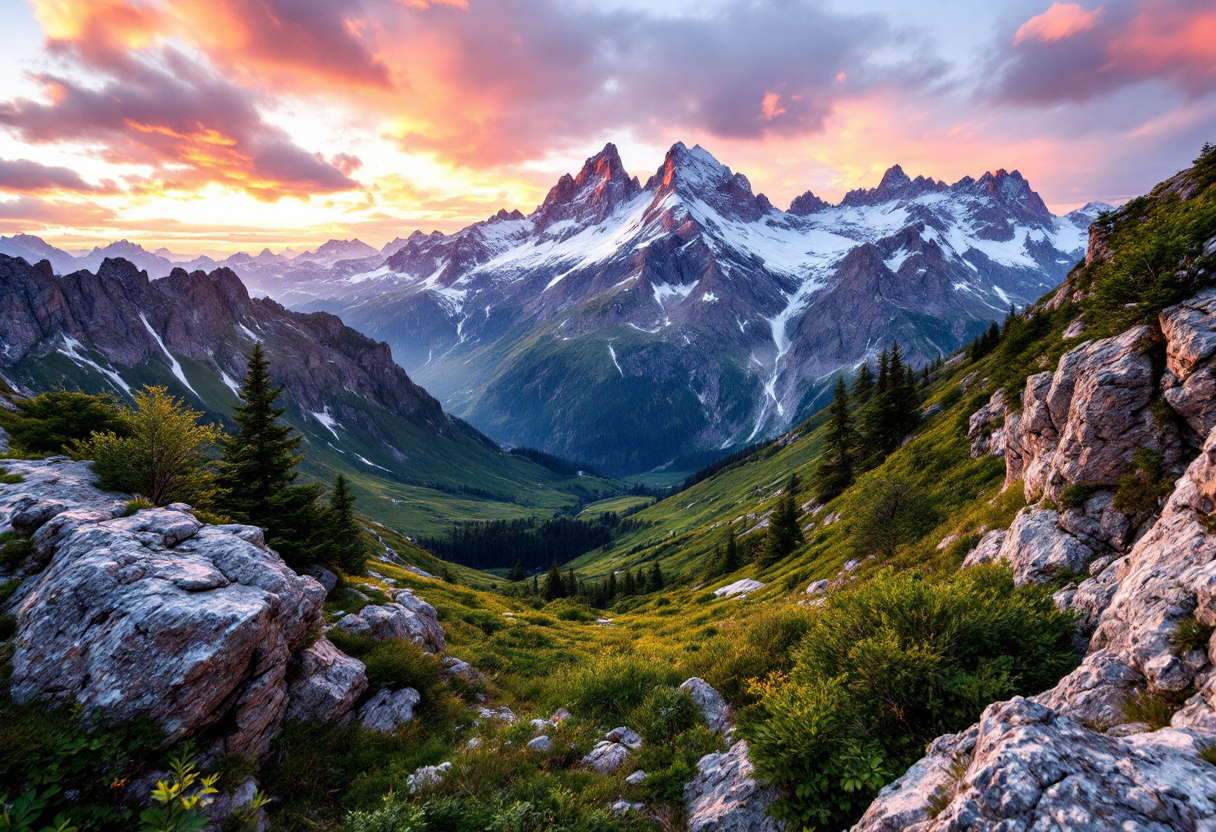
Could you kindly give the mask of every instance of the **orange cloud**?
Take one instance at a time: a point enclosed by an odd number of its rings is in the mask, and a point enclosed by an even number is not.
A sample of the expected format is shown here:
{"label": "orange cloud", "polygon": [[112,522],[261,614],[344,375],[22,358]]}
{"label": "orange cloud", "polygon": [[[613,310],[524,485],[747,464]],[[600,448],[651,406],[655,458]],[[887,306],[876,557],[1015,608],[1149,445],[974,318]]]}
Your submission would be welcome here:
{"label": "orange cloud", "polygon": [[1095,27],[1103,11],[1101,7],[1088,11],[1078,4],[1056,2],[1045,12],[1031,18],[1017,30],[1014,40],[1015,46],[1030,38],[1045,42],[1051,42],[1060,40]]}
{"label": "orange cloud", "polygon": [[1189,65],[1193,71],[1206,74],[1216,73],[1216,8],[1196,13],[1159,6],[1141,11],[1108,47],[1110,65],[1125,65],[1143,72],[1156,72]]}
{"label": "orange cloud", "polygon": [[762,113],[765,120],[771,121],[777,116],[787,113],[786,108],[780,106],[782,96],[778,93],[768,92],[763,96],[762,103]]}

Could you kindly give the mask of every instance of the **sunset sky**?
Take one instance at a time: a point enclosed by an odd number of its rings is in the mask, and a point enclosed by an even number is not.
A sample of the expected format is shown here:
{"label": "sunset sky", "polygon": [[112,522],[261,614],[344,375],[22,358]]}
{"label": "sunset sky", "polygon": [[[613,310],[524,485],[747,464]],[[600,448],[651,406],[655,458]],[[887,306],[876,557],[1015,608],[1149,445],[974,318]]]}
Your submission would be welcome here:
{"label": "sunset sky", "polygon": [[781,207],[807,188],[832,201],[854,186],[872,187],[889,165],[950,181],[996,168],[1019,169],[1057,213],[1093,200],[1120,202],[1189,164],[1205,141],[1216,141],[1216,4],[1209,0],[1127,0],[1056,3],[1025,0],[331,0],[0,0],[0,234],[34,233],[64,248],[82,248],[120,238],[185,252],[279,249],[356,236],[376,246],[416,229],[452,231],[505,207],[531,212],[557,178],[613,140],[630,172],[645,180],[673,142],[700,143]]}

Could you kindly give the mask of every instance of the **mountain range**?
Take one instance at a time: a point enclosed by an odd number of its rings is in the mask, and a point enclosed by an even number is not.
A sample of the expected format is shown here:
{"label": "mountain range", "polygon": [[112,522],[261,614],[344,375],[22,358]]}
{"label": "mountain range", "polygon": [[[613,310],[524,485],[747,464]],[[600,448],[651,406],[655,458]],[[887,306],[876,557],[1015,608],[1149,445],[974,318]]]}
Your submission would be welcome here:
{"label": "mountain range", "polygon": [[237,391],[253,343],[264,343],[289,422],[303,434],[307,476],[328,483],[338,471],[346,474],[362,500],[364,510],[410,533],[435,533],[452,520],[486,515],[527,516],[540,507],[550,511],[615,490],[618,486],[600,478],[562,476],[527,459],[503,452],[495,443],[463,421],[453,417],[393,361],[389,347],[356,332],[328,313],[296,313],[267,298],[251,298],[238,276],[228,268],[190,272],[178,267],[156,281],[125,259],[104,259],[95,273],[83,270],[57,277],[45,262],[31,267],[24,259],[0,256],[0,379],[10,390],[27,394],[61,388],[127,395],[144,384],[162,385],[213,418],[226,418],[238,402]]}
{"label": "mountain range", "polygon": [[[913,365],[922,365],[963,345],[1015,305],[1023,306],[1058,284],[1084,252],[1088,224],[1109,207],[1096,202],[1063,217],[1054,217],[1020,173],[1001,170],[949,184],[891,167],[875,188],[852,190],[835,206],[806,191],[782,211],[704,149],[677,143],[645,184],[627,173],[612,143],[558,182],[532,214],[503,210],[454,234],[416,232],[377,250],[358,241],[334,241],[291,258],[269,252],[187,262],[184,268],[230,267],[255,293],[270,295],[292,309],[338,313],[351,327],[388,343],[400,364],[453,412],[504,444],[533,446],[625,474],[673,464],[701,452],[741,445],[782,432],[819,407],[834,374],[871,360],[895,338]],[[124,242],[77,259],[119,254],[155,276],[176,264]],[[14,254],[17,242],[50,259],[35,237],[0,239],[0,250]]]}

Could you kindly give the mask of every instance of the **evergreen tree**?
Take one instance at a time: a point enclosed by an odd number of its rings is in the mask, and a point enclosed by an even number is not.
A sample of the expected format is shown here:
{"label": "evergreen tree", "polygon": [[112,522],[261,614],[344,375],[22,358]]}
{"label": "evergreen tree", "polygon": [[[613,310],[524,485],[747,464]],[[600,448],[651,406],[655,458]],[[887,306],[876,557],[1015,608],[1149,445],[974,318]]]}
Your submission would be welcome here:
{"label": "evergreen tree", "polygon": [[609,573],[606,592],[608,604],[617,596],[618,592],[617,580],[615,571]]}
{"label": "evergreen tree", "polygon": [[543,597],[547,601],[551,601],[561,597],[565,594],[565,589],[563,577],[558,563],[555,559],[551,565],[547,574]]}
{"label": "evergreen tree", "polygon": [[885,347],[880,356],[878,374],[875,389],[875,396],[881,396],[887,390],[890,356],[888,351]]}
{"label": "evergreen tree", "polygon": [[663,589],[665,582],[659,562],[656,560],[653,564],[651,569],[649,581],[650,585],[652,591],[657,591]]}
{"label": "evergreen tree", "polygon": [[260,343],[256,343],[250,356],[247,372],[239,394],[241,400],[232,416],[238,430],[223,441],[218,481],[223,493],[219,510],[240,522],[261,526],[267,530],[268,543],[288,560],[305,560],[309,541],[315,532],[320,518],[317,506],[320,490],[315,485],[295,485],[298,474],[294,469],[303,456],[295,452],[302,438],[287,424],[279,422],[286,409],[275,404],[283,389],[271,383],[268,363]]}
{"label": "evergreen tree", "polygon": [[355,496],[350,492],[346,478],[339,473],[329,498],[329,504],[325,517],[322,551],[318,553],[322,559],[336,565],[349,574],[361,574],[369,553],[367,538],[354,513]]}
{"label": "evergreen tree", "polygon": [[792,480],[770,516],[767,537],[758,555],[758,565],[766,568],[792,553],[796,547],[805,541],[799,522],[799,516],[794,494],[796,480]]}
{"label": "evergreen tree", "polygon": [[526,579],[526,574],[521,560],[517,558],[513,566],[508,579],[512,582],[517,582]]}
{"label": "evergreen tree", "polygon": [[733,527],[729,527],[722,560],[722,574],[731,574],[737,571],[740,566],[736,538]]}
{"label": "evergreen tree", "polygon": [[578,582],[574,570],[570,569],[567,575],[565,597],[571,597],[578,594]]}
{"label": "evergreen tree", "polygon": [[631,596],[636,594],[637,589],[636,582],[632,573],[628,570],[624,570],[621,589],[621,594],[625,596]]}
{"label": "evergreen tree", "polygon": [[635,591],[639,594],[645,594],[648,590],[647,581],[646,576],[640,566],[635,572],[634,579]]}
{"label": "evergreen tree", "polygon": [[853,481],[853,464],[855,452],[854,430],[849,405],[849,396],[843,377],[838,377],[833,399],[828,410],[827,432],[822,459],[816,471],[816,497],[825,503],[842,493]]}
{"label": "evergreen tree", "polygon": [[533,597],[539,596],[539,582],[538,575],[534,575],[532,580],[531,593]]}
{"label": "evergreen tree", "polygon": [[862,364],[854,381],[852,389],[852,395],[855,407],[869,402],[872,396],[875,383],[874,377],[868,362]]}

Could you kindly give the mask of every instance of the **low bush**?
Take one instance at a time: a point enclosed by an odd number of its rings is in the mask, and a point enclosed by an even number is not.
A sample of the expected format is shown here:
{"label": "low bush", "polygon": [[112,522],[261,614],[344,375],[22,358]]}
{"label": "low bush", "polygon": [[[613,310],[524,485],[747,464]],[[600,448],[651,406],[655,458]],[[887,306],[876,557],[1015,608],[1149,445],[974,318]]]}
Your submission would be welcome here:
{"label": "low bush", "polygon": [[92,395],[67,391],[50,391],[31,398],[15,402],[16,412],[0,411],[0,427],[9,433],[12,448],[19,454],[33,456],[62,453],[66,447],[89,438],[95,432],[113,432],[121,436],[127,435],[127,429],[114,396]]}
{"label": "low bush", "polygon": [[1179,652],[1187,652],[1193,650],[1206,650],[1215,628],[1200,622],[1193,614],[1181,619],[1175,631],[1172,641]]}
{"label": "low bush", "polygon": [[886,572],[855,590],[832,593],[812,619],[788,677],[775,675],[755,686],[761,703],[741,716],[741,733],[750,741],[756,770],[785,790],[786,798],[775,810],[782,819],[803,825],[836,828],[853,823],[881,786],[920,756],[929,739],[970,725],[990,702],[1047,688],[1076,664],[1071,618],[1057,610],[1045,590],[1014,587],[1010,573],[999,567],[979,567],[935,583],[913,574]]}
{"label": "low bush", "polygon": [[700,719],[699,711],[695,703],[687,693],[676,688],[663,686],[657,688],[649,694],[634,716],[634,722],[639,733],[646,742],[658,744],[672,741],[675,737],[696,725]]}
{"label": "low bush", "polygon": [[1113,502],[1114,507],[1125,514],[1142,517],[1156,513],[1159,509],[1161,501],[1172,491],[1173,479],[1166,470],[1161,453],[1154,449],[1140,446],[1133,454],[1131,471],[1120,478]]}
{"label": "low bush", "polygon": [[1131,694],[1121,703],[1120,712],[1124,723],[1143,723],[1148,725],[1151,730],[1159,730],[1169,726],[1172,717],[1181,705],[1180,697],[1158,692],[1143,690]]}
{"label": "low bush", "polygon": [[555,707],[564,706],[582,717],[605,722],[619,720],[641,705],[655,688],[664,684],[677,684],[683,679],[676,679],[678,671],[666,664],[652,661],[631,655],[601,657],[565,671],[555,682]]}
{"label": "low bush", "polygon": [[399,690],[410,686],[420,693],[424,704],[433,697],[442,680],[442,664],[438,657],[425,653],[421,647],[413,642],[402,639],[376,639],[365,635],[348,633],[335,629],[329,632],[328,637],[341,651],[365,663],[370,693],[385,690]]}

